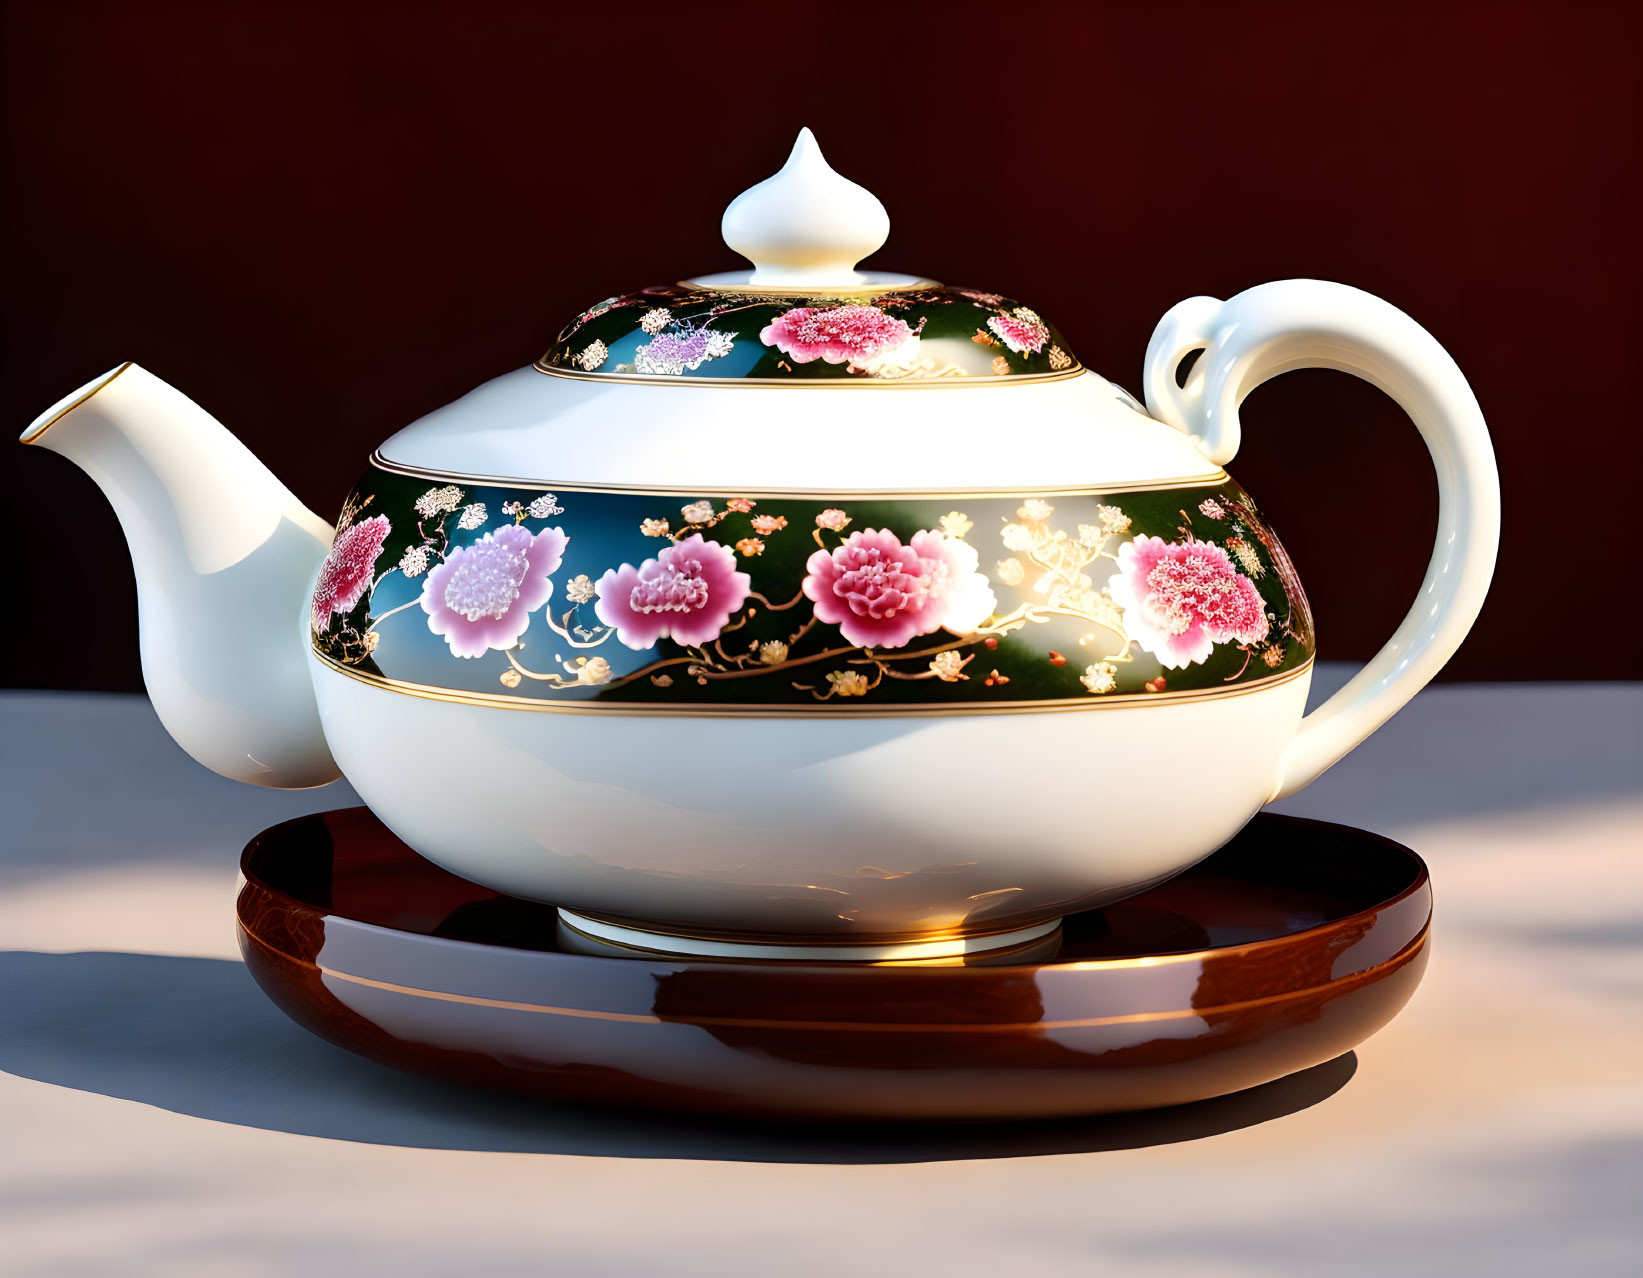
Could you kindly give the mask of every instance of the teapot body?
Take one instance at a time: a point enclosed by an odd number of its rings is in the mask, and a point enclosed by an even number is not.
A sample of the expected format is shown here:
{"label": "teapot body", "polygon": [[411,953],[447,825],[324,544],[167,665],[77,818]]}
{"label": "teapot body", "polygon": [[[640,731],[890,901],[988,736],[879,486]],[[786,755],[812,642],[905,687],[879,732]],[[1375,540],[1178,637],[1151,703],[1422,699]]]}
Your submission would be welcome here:
{"label": "teapot body", "polygon": [[1130,894],[1189,867],[1231,838],[1263,804],[1304,709],[1311,668],[1228,696],[1119,703],[1063,713],[734,717],[539,714],[403,694],[356,681],[310,657],[329,747],[361,796],[397,835],[434,863],[492,889],[650,931],[769,942],[882,944],[960,936],[973,939],[1032,927]]}
{"label": "teapot body", "polygon": [[[581,387],[525,369],[535,383],[494,385],[386,443],[346,503],[309,607],[310,668],[329,750],[369,806],[418,852],[466,878],[588,916],[701,935],[893,945],[900,938],[1016,932],[1127,894],[1182,870],[1227,840],[1269,798],[1304,706],[1315,644],[1306,600],[1287,554],[1248,495],[1219,468],[1163,479],[1185,437],[1141,415],[1120,391],[1087,372],[1036,421],[1017,390],[781,391],[771,407],[836,415],[837,450],[798,431],[762,451],[727,450],[710,408],[662,414],[653,388],[625,388],[599,405],[611,436],[652,433],[625,454],[629,474],[691,460],[730,473],[855,479],[852,484],[530,482],[411,465],[398,458],[486,438],[480,421],[518,453],[521,434],[564,439],[541,466],[570,466]],[[928,447],[955,412],[1014,410],[1015,432],[994,432],[1007,461]],[[928,478],[1013,470],[1040,483],[929,486]],[[860,429],[866,405],[897,410],[874,430]],[[1124,460],[1130,478],[1078,483]],[[1092,403],[1120,424],[1109,432],[1090,419]],[[671,392],[684,398],[724,395],[701,386]],[[1065,431],[1067,447],[1033,446]]]}

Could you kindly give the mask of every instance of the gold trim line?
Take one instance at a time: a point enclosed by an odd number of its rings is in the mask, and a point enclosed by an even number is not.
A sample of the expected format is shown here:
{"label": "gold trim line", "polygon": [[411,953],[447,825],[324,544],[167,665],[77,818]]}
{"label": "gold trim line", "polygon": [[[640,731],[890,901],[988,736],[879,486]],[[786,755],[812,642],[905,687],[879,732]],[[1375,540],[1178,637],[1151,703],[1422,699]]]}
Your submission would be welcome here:
{"label": "gold trim line", "polygon": [[615,382],[640,385],[822,389],[846,387],[888,389],[1028,384],[1061,381],[1078,376],[1089,370],[1076,360],[1070,368],[1047,373],[892,379],[847,376],[836,378],[706,377],[590,372],[548,366],[539,358],[531,365],[536,371],[555,377],[605,383]]}
{"label": "gold trim line", "polygon": [[839,706],[819,703],[681,705],[628,702],[567,701],[553,702],[518,696],[442,688],[376,675],[337,662],[310,644],[313,657],[329,669],[373,688],[431,700],[489,708],[552,713],[692,718],[698,717],[729,718],[845,719],[942,717],[1026,713],[1089,712],[1154,704],[1179,704],[1224,699],[1275,689],[1311,671],[1315,657],[1283,674],[1229,687],[1154,693],[1140,693],[981,704]]}
{"label": "gold trim line", "polygon": [[901,500],[938,502],[1039,496],[1098,497],[1113,494],[1221,486],[1232,481],[1224,469],[1196,476],[1112,482],[1099,485],[1038,487],[1018,485],[993,489],[946,490],[852,489],[813,489],[759,486],[728,486],[603,484],[475,474],[421,467],[390,461],[377,449],[367,460],[372,468],[389,473],[438,482],[454,481],[480,485],[517,488],[538,488],[559,492],[585,492],[602,494],[677,497],[729,497],[746,496],[769,499],[820,500]]}
{"label": "gold trim line", "polygon": [[45,422],[32,426],[20,437],[19,442],[25,445],[36,445],[46,432],[60,420],[88,401],[119,378],[123,373],[134,366],[134,361],[125,361],[110,374],[106,374],[87,390],[78,396],[70,403],[56,412]]}
{"label": "gold trim line", "polygon": [[[323,977],[397,994],[488,1008],[611,1022],[688,1025],[711,1028],[792,1029],[834,1032],[946,1033],[1007,1033],[1099,1027],[1221,1015],[1279,1002],[1300,1000],[1346,983],[1365,984],[1408,964],[1428,942],[1430,926],[1429,922],[1413,940],[1388,959],[1357,972],[1316,985],[1255,998],[1208,1006],[1050,1021],[977,1023],[935,1023],[884,1021],[781,1021],[762,1018],[720,1016],[678,1017],[572,1008],[436,991],[359,976],[313,963]],[[241,930],[261,947],[290,961],[303,963],[252,934],[241,922]],[[1054,968],[1054,963],[1030,966]]]}

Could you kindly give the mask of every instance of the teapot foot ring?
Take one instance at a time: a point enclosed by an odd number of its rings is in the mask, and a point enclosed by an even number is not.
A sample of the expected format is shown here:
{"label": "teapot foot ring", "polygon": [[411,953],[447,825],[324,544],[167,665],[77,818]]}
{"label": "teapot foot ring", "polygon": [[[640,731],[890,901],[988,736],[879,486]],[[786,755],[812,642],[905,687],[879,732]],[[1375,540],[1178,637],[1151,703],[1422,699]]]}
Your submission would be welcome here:
{"label": "teapot foot ring", "polygon": [[1024,928],[986,933],[949,935],[927,940],[913,939],[873,943],[827,942],[735,941],[716,936],[650,928],[631,921],[620,922],[558,908],[562,945],[581,952],[617,956],[625,952],[705,958],[819,962],[898,962],[957,959],[1018,949],[1041,942],[1051,949],[1062,921],[1058,918]]}

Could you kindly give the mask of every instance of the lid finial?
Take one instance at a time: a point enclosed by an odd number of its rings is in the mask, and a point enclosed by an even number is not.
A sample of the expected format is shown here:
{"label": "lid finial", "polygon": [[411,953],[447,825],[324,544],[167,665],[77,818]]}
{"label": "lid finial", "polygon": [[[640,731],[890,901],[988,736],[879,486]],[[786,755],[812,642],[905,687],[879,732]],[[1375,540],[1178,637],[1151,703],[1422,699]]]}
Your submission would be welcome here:
{"label": "lid finial", "polygon": [[726,243],[755,266],[741,281],[748,285],[776,288],[845,288],[909,278],[857,272],[855,264],[881,247],[889,235],[889,217],[883,205],[870,191],[836,173],[824,158],[810,128],[802,128],[782,170],[740,194],[724,211],[721,230]]}

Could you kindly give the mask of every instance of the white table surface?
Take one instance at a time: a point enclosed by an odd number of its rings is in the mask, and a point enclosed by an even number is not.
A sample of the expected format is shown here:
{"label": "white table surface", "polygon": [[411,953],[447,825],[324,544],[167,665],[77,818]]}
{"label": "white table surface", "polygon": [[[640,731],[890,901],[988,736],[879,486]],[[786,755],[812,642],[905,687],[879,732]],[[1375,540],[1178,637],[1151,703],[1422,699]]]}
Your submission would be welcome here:
{"label": "white table surface", "polygon": [[357,802],[345,785],[289,795],[255,790],[206,774],[167,740],[143,698],[87,694],[0,693],[0,1273],[11,1275],[515,1274],[596,1275],[987,1275],[1577,1275],[1643,1271],[1643,685],[1512,685],[1430,689],[1373,740],[1282,810],[1362,825],[1410,843],[1431,864],[1437,903],[1431,968],[1409,1008],[1350,1058],[1246,1095],[1153,1114],[1044,1125],[911,1131],[798,1130],[540,1104],[446,1087],[363,1062],[291,1025],[257,991],[237,960],[231,914],[238,852],[251,834],[278,819]]}

